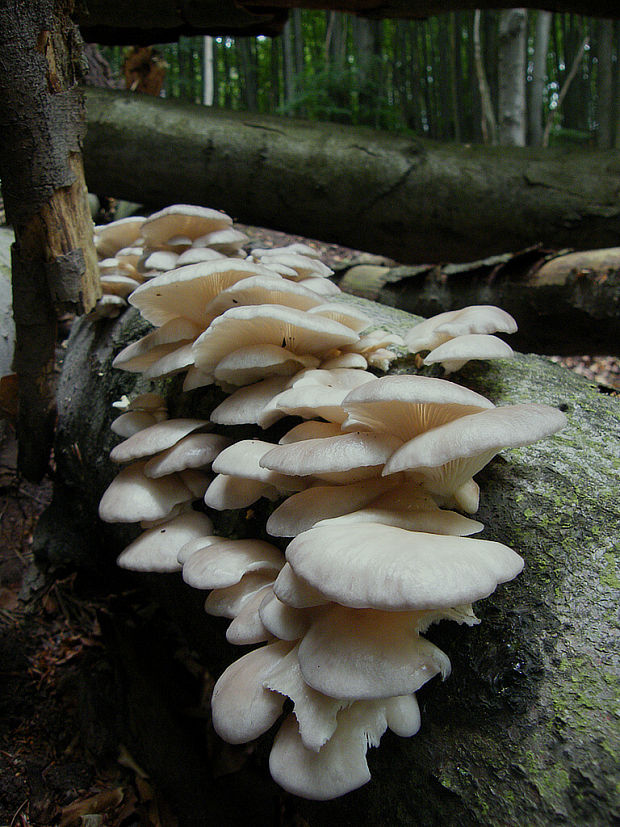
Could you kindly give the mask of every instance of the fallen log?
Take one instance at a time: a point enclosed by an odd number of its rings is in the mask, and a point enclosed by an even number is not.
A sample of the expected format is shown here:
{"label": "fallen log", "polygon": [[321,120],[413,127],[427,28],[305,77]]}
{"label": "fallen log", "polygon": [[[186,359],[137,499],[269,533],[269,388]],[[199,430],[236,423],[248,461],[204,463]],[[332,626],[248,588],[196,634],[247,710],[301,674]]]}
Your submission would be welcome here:
{"label": "fallen log", "polygon": [[505,254],[466,264],[403,266],[394,267],[358,264],[338,273],[339,286],[347,292],[410,312],[428,316],[474,304],[495,304],[510,312],[519,322],[519,330],[511,339],[511,344],[521,351],[548,354],[615,354],[619,353],[618,319],[620,315],[620,248],[587,251],[576,253],[550,253],[537,247],[514,254]]}
{"label": "fallen log", "polygon": [[[379,749],[369,751],[372,782],[341,799],[325,803],[307,802],[282,793],[268,778],[266,759],[270,735],[249,746],[223,748],[210,730],[207,711],[187,710],[187,680],[177,693],[171,678],[178,670],[179,639],[163,631],[152,611],[114,611],[105,626],[118,661],[127,707],[115,713],[124,723],[123,742],[168,796],[182,823],[238,823],[273,824],[277,812],[311,825],[375,823],[397,825],[547,825],[553,823],[608,825],[618,816],[615,794],[619,741],[613,713],[614,665],[618,650],[613,618],[618,582],[612,554],[617,535],[617,479],[609,446],[618,440],[617,401],[598,392],[583,379],[538,356],[518,356],[514,360],[487,364],[469,363],[454,378],[499,403],[542,402],[565,409],[570,424],[551,439],[498,456],[481,475],[483,536],[511,545],[527,559],[524,573],[475,606],[482,625],[469,629],[443,622],[428,635],[452,658],[453,674],[444,684],[433,682],[419,693],[423,720],[421,732],[410,740],[385,735]],[[38,558],[43,564],[91,570],[103,587],[112,583],[113,560],[132,532],[97,522],[97,500],[115,472],[106,456],[115,440],[109,430],[112,399],[144,388],[144,382],[110,367],[111,356],[145,329],[132,310],[113,322],[79,321],[71,336],[59,388],[58,471],[54,501],[35,538]],[[136,576],[128,582],[152,588],[207,671],[216,677],[238,653],[223,641],[223,625],[201,613],[202,594],[187,588],[175,574]],[[173,415],[207,415],[222,393],[209,388],[180,395],[175,379],[164,384]],[[415,320],[399,311],[350,298],[399,333]],[[255,527],[255,518],[244,511],[234,527],[222,523],[220,531]],[[412,359],[398,360],[394,370],[412,372]]]}
{"label": "fallen log", "polygon": [[449,145],[363,128],[298,121],[293,119],[213,111],[203,107],[102,89],[87,91],[88,131],[84,148],[88,189],[155,206],[178,202],[217,206],[244,223],[267,226],[386,255],[403,262],[469,261],[484,253],[497,254],[538,244],[558,248],[613,247],[620,234],[620,171],[616,153]]}

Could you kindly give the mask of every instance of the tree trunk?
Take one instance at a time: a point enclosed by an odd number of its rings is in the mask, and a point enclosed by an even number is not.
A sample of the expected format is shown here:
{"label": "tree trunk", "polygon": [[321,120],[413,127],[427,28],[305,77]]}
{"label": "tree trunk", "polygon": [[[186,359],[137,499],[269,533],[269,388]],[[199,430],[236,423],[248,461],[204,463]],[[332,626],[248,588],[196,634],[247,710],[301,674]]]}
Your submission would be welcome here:
{"label": "tree trunk", "polygon": [[207,204],[225,210],[240,221],[294,232],[384,254],[405,262],[464,261],[542,243],[547,247],[614,247],[620,234],[620,207],[617,196],[620,179],[615,153],[597,153],[443,145],[405,136],[331,124],[308,123],[293,119],[207,111],[202,107],[96,89],[87,90],[89,128],[85,148],[87,180],[93,191],[108,191],[121,198],[158,206],[175,202]]}
{"label": "tree trunk", "polygon": [[[527,560],[523,574],[474,607],[482,623],[471,629],[444,622],[427,633],[450,657],[453,673],[444,683],[434,680],[419,693],[423,729],[411,739],[385,734],[380,746],[367,754],[373,779],[361,789],[333,802],[310,802],[282,794],[267,777],[268,734],[251,746],[224,747],[210,728],[208,707],[198,711],[201,690],[240,652],[223,641],[223,622],[202,612],[203,594],[184,585],[178,573],[111,580],[114,557],[128,540],[127,530],[97,522],[97,500],[116,471],[106,457],[112,443],[110,401],[145,385],[133,375],[110,369],[111,356],[125,343],[139,335],[133,310],[116,322],[80,322],[72,332],[60,386],[60,416],[56,454],[58,470],[54,504],[40,524],[36,540],[37,556],[49,565],[77,566],[95,573],[105,595],[111,581],[134,602],[140,598],[135,586],[150,588],[179,626],[162,628],[161,611],[118,610],[119,600],[112,600],[102,622],[124,678],[113,720],[130,718],[121,735],[132,756],[165,791],[182,824],[248,824],[264,825],[302,823],[312,827],[368,824],[428,827],[547,827],[551,824],[611,825],[615,819],[618,731],[612,711],[616,630],[613,625],[617,580],[613,568],[617,482],[610,446],[619,439],[615,401],[600,394],[585,380],[535,355],[490,364],[470,363],[455,378],[501,405],[531,400],[564,408],[570,424],[554,438],[498,456],[479,477],[482,492],[479,518],[486,526],[483,537],[513,546]],[[214,403],[213,388],[178,396],[170,382],[166,385],[172,415],[207,415]],[[401,333],[415,321],[402,312],[357,301],[373,320]],[[190,648],[205,668],[201,683],[183,672],[175,689],[179,653]],[[240,525],[252,525],[265,511],[259,502],[254,518],[243,512]],[[412,371],[411,359],[397,362],[396,371]]]}
{"label": "tree trunk", "polygon": [[499,43],[498,66],[499,89],[498,110],[498,136],[500,145],[526,146],[526,98],[525,94],[527,10],[522,8],[501,12],[499,22]]}
{"label": "tree trunk", "polygon": [[477,8],[474,14],[473,29],[473,42],[474,60],[478,84],[480,98],[481,118],[481,128],[484,144],[495,144],[497,140],[497,125],[483,61],[480,37],[480,22],[481,12]]}
{"label": "tree trunk", "polygon": [[402,267],[354,265],[339,278],[340,287],[348,292],[414,313],[428,316],[469,305],[498,304],[519,320],[519,331],[511,337],[511,344],[521,351],[551,354],[620,354],[620,340],[618,336],[618,318],[620,314],[620,248],[558,255],[535,248],[514,255],[508,254],[462,265]]}
{"label": "tree trunk", "polygon": [[529,137],[531,146],[542,146],[543,136],[543,120],[544,90],[547,77],[547,56],[552,15],[550,12],[538,11],[536,19],[535,37],[533,63],[529,102]]}
{"label": "tree trunk", "polygon": [[597,111],[598,117],[598,129],[597,144],[600,148],[607,149],[613,147],[612,123],[613,105],[612,90],[613,86],[612,77],[613,31],[613,20],[600,20],[598,24],[598,87],[597,91],[598,101]]}
{"label": "tree trunk", "polygon": [[81,40],[69,16],[74,4],[53,0],[21,1],[0,5],[0,174],[7,217],[17,236],[12,250],[13,304],[16,329],[15,369],[19,377],[19,468],[31,480],[39,480],[47,470],[55,417],[54,376],[56,309],[65,306],[79,313],[91,310],[100,292],[98,272],[80,150],[84,129],[83,97],[76,84],[81,74]]}

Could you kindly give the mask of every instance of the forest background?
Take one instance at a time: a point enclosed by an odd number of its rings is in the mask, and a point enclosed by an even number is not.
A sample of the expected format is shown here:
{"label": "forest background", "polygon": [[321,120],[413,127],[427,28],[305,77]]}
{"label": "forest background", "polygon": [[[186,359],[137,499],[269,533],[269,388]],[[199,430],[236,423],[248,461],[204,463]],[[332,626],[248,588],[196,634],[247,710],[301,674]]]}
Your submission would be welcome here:
{"label": "forest background", "polygon": [[[362,19],[341,13],[294,9],[281,37],[181,37],[177,43],[156,45],[165,97],[210,105],[222,109],[277,114],[370,127],[457,142],[530,146],[569,143],[607,148],[620,146],[620,21],[522,9],[453,12],[419,21]],[[130,47],[101,47],[118,85]]]}

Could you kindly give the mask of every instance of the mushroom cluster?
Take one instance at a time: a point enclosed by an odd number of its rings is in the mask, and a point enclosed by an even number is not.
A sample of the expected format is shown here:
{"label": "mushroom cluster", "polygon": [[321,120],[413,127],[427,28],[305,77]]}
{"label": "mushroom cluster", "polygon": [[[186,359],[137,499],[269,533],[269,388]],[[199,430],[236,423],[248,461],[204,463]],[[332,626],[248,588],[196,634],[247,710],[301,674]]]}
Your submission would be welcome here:
{"label": "mushroom cluster", "polygon": [[[293,707],[280,726],[270,753],[270,774],[285,790],[310,799],[331,799],[368,782],[367,747],[377,745],[387,728],[406,738],[419,730],[420,718],[415,692],[434,676],[450,674],[449,657],[423,636],[428,626],[445,618],[469,625],[478,623],[471,605],[520,573],[524,561],[515,551],[497,542],[472,537],[485,527],[470,516],[478,510],[479,490],[473,478],[501,449],[524,445],[555,433],[566,421],[560,410],[542,405],[496,406],[483,396],[447,380],[417,375],[375,376],[368,365],[385,366],[397,356],[388,346],[403,343],[385,331],[365,332],[371,321],[353,307],[334,300],[325,272],[303,248],[251,252],[249,259],[227,258],[177,267],[138,287],[129,299],[156,329],[120,353],[114,364],[152,377],[188,370],[184,388],[216,383],[230,393],[205,420],[167,419],[163,402],[150,394],[134,400],[112,427],[126,439],[112,451],[112,460],[129,464],[105,491],[99,511],[103,520],[140,522],[145,532],[121,553],[119,565],[139,571],[181,571],[187,585],[206,591],[205,611],[229,619],[228,641],[256,647],[227,668],[216,683],[212,700],[213,725],[221,738],[243,744],[267,732],[281,717],[287,698]],[[467,349],[467,339],[515,329],[513,320],[497,308],[468,308],[414,328],[406,339],[410,351],[435,350],[464,338],[465,358],[480,358],[481,349]],[[216,536],[217,511],[246,508],[263,497],[277,504],[264,526],[274,542]],[[266,428],[287,416],[302,418],[275,443],[260,439],[233,441],[209,429],[244,423]],[[450,355],[441,360],[449,371],[458,357]]]}

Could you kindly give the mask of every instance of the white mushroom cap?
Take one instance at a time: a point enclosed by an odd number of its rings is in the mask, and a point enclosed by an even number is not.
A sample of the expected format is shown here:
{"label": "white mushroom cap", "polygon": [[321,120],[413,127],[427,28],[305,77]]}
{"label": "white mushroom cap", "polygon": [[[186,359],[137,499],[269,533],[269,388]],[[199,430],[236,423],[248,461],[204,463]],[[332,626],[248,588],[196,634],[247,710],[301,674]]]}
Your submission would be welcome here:
{"label": "white mushroom cap", "polygon": [[279,641],[269,645],[255,649],[229,666],[216,682],[211,703],[211,708],[214,728],[219,736],[229,743],[238,744],[253,740],[268,730],[281,714],[284,698],[280,695],[265,688],[263,684],[269,673],[288,653],[292,647],[290,643]]}
{"label": "white mushroom cap", "polygon": [[202,535],[189,540],[181,546],[177,554],[177,562],[182,566],[186,563],[193,554],[209,546],[215,542],[219,541],[220,537],[210,534],[212,535]]}
{"label": "white mushroom cap", "polygon": [[191,500],[193,496],[187,487],[177,475],[171,475],[157,479],[149,479],[144,474],[144,460],[133,464],[124,469],[118,474],[105,491],[99,505],[99,517],[106,522],[133,522],[157,520],[168,516],[177,504]]}
{"label": "white mushroom cap", "polygon": [[200,589],[215,589],[228,587],[238,583],[245,574],[256,571],[265,571],[278,572],[284,564],[282,553],[274,546],[263,541],[250,539],[240,540],[230,540],[219,538],[208,546],[197,551],[183,564],[183,579],[190,586]]}
{"label": "white mushroom cap", "polygon": [[161,394],[153,392],[148,392],[138,395],[131,400],[125,395],[118,401],[113,403],[113,407],[127,411],[140,410],[148,411],[157,416],[161,416],[166,419],[166,403],[164,398]]}
{"label": "white mushroom cap", "polygon": [[320,258],[319,251],[303,243],[296,242],[289,245],[271,248],[253,248],[249,254],[257,259],[273,256],[280,256],[284,254],[293,254],[305,256],[311,258]]}
{"label": "white mushroom cap", "polygon": [[210,326],[194,343],[195,366],[207,373],[213,371],[222,358],[231,351],[231,342],[236,348],[259,343],[280,345],[295,353],[316,355],[340,345],[353,342],[359,337],[347,327],[329,319],[311,316],[305,312],[294,308],[266,304],[255,306],[232,308],[212,321]]}
{"label": "white mushroom cap", "polygon": [[138,458],[152,455],[170,448],[186,436],[196,430],[210,427],[210,422],[199,419],[180,418],[165,420],[142,430],[117,445],[110,453],[110,458],[115,462],[127,462]]}
{"label": "white mushroom cap", "polygon": [[354,353],[345,353],[333,356],[328,358],[321,363],[320,368],[325,370],[342,369],[360,369],[365,371],[368,367],[368,363],[365,357],[360,354]]}
{"label": "white mushroom cap", "polygon": [[225,356],[217,365],[214,371],[216,381],[236,386],[247,385],[272,375],[279,375],[290,376],[305,368],[318,367],[319,361],[315,356],[302,354],[298,355],[286,349],[274,344],[253,344],[233,351]]}
{"label": "white mushroom cap", "polygon": [[278,253],[274,251],[274,253],[260,258],[260,263],[278,273],[281,268],[286,275],[292,270],[296,280],[320,277],[325,278],[333,274],[334,271],[318,259],[305,256],[295,253]]}
{"label": "white mushroom cap", "polygon": [[136,571],[165,572],[179,571],[181,567],[177,561],[177,555],[181,547],[189,541],[197,537],[210,534],[213,528],[211,521],[203,514],[193,511],[189,511],[146,531],[123,550],[116,562],[122,568]]}
{"label": "white mushroom cap", "polygon": [[307,289],[310,290],[323,297],[333,297],[342,293],[341,289],[335,284],[327,278],[315,277],[302,279],[303,286]]}
{"label": "white mushroom cap", "polygon": [[163,357],[168,355],[186,343],[192,343],[202,330],[202,328],[189,320],[181,318],[176,318],[147,334],[135,342],[127,346],[119,352],[113,361],[113,367],[132,372],[141,372],[147,369]]}
{"label": "white mushroom cap", "polygon": [[265,379],[250,386],[241,388],[229,396],[209,414],[211,421],[218,424],[230,425],[241,424],[257,424],[264,408],[272,399],[286,387],[289,377],[276,376]]}
{"label": "white mushroom cap", "polygon": [[225,588],[211,590],[205,602],[205,610],[209,615],[231,618],[237,616],[248,599],[258,592],[262,593],[265,586],[271,586],[273,582],[273,572],[265,571],[256,571],[245,574],[238,583]]}
{"label": "white mushroom cap", "polygon": [[298,651],[297,646],[271,670],[264,682],[265,687],[292,699],[294,706],[294,712],[299,728],[299,734],[305,748],[318,752],[333,735],[337,727],[337,716],[340,710],[350,704],[350,700],[335,699],[318,692],[307,684],[302,677],[297,655]]}
{"label": "white mushroom cap", "polygon": [[233,645],[249,645],[264,642],[274,638],[263,624],[259,612],[259,608],[264,598],[271,589],[271,583],[249,597],[244,603],[228,627],[226,633],[226,640]]}
{"label": "white mushroom cap", "polygon": [[137,267],[137,271],[147,276],[152,277],[157,273],[171,270],[178,266],[177,262],[179,257],[178,253],[168,250],[155,250],[157,251],[144,253],[138,262]]}
{"label": "white mushroom cap", "polygon": [[127,307],[127,302],[123,297],[113,294],[103,293],[103,295],[98,299],[94,308],[87,316],[92,319],[115,318]]}
{"label": "white mushroom cap", "polygon": [[[523,559],[511,549],[497,542],[408,531],[396,527],[367,523],[355,532],[348,526],[315,527],[297,536],[288,546],[286,556],[296,574],[331,600],[352,608],[374,608],[390,611],[435,609],[473,602],[491,594],[499,584],[515,577],[523,567]],[[273,591],[285,602],[290,602],[279,592],[277,581]]]}
{"label": "white mushroom cap", "polygon": [[207,247],[196,247],[192,247],[179,254],[176,264],[179,267],[187,265],[194,264],[205,261],[213,261],[219,259],[225,258],[224,254]]}
{"label": "white mushroom cap", "polygon": [[395,477],[385,477],[376,479],[368,479],[335,488],[331,485],[312,487],[289,497],[273,511],[267,522],[267,532],[273,536],[294,536],[310,528],[320,520],[349,513],[363,507],[374,500],[381,494],[394,488],[400,481]]}
{"label": "white mushroom cap", "polygon": [[277,577],[273,586],[274,594],[284,603],[296,609],[303,609],[321,606],[331,602],[323,593],[295,573],[291,565],[287,562],[283,567]]}
{"label": "white mushroom cap", "polygon": [[222,474],[218,474],[211,483],[204,496],[204,501],[207,506],[219,511],[245,508],[252,504],[262,497],[272,500],[277,499],[280,495],[278,490],[275,486],[268,483],[243,477]]}
{"label": "white mushroom cap", "polygon": [[315,292],[295,282],[289,281],[279,276],[273,274],[269,276],[251,276],[235,283],[228,288],[220,292],[209,304],[206,309],[208,318],[214,318],[234,306],[246,306],[260,304],[274,304],[292,307],[302,310],[307,310],[321,303],[321,298],[317,296]]}
{"label": "white mushroom cap", "polygon": [[401,737],[411,737],[419,731],[421,724],[421,719],[419,707],[415,694],[399,696],[385,700],[385,706],[388,726],[390,730]]}
{"label": "white mushroom cap", "polygon": [[371,319],[360,310],[353,306],[345,304],[341,302],[332,302],[328,303],[323,303],[313,307],[308,312],[330,318],[348,327],[358,333],[367,327],[371,324]]}
{"label": "white mushroom cap", "polygon": [[221,451],[231,443],[230,439],[224,436],[208,433],[191,433],[166,450],[152,457],[145,465],[145,474],[152,478],[160,477],[170,473],[178,472],[187,469],[202,469],[210,465]]}
{"label": "white mushroom cap", "polygon": [[320,479],[350,483],[380,474],[379,470],[402,443],[400,439],[389,434],[364,433],[341,434],[336,436],[301,441],[278,446],[265,453],[260,460],[261,467],[287,475],[307,476],[312,475]]}
{"label": "white mushroom cap", "polygon": [[344,430],[355,430],[368,427],[374,431],[393,433],[406,441],[421,433],[463,416],[480,410],[494,407],[493,403],[484,397],[464,387],[445,380],[413,375],[397,375],[377,378],[351,391],[342,403],[348,415],[342,426]]}
{"label": "white mushroom cap", "polygon": [[335,436],[342,433],[340,427],[337,423],[328,422],[313,420],[309,420],[296,425],[280,438],[279,444],[284,445],[303,440]]}
{"label": "white mushroom cap", "polygon": [[276,736],[270,755],[269,765],[272,778],[286,791],[304,798],[316,800],[329,800],[345,794],[358,788],[370,780],[370,773],[365,757],[368,746],[377,746],[387,726],[384,702],[376,701],[370,702],[358,701],[338,714],[338,725],[334,734],[318,753],[305,747],[300,736],[295,716],[291,714],[285,720]]}
{"label": "white mushroom cap", "polygon": [[130,299],[130,303],[139,309],[143,317],[157,327],[176,317],[187,318],[204,328],[210,323],[205,311],[208,304],[220,291],[251,275],[273,275],[269,270],[251,262],[228,258],[221,258],[213,261],[205,261],[180,267],[157,276],[135,290]]}
{"label": "white mushroom cap", "polygon": [[158,421],[154,415],[146,411],[141,411],[127,411],[116,418],[111,424],[111,430],[119,436],[126,438],[149,426],[154,424]]}
{"label": "white mushroom cap", "polygon": [[357,511],[333,518],[318,521],[315,525],[319,526],[340,525],[358,526],[367,523],[378,523],[397,527],[411,531],[458,536],[469,536],[484,530],[484,524],[466,517],[453,511],[443,510],[436,506],[432,509],[402,510],[389,509],[389,507],[379,508],[373,505]]}
{"label": "white mushroom cap", "polygon": [[314,621],[300,643],[298,655],[302,676],[307,683],[318,691],[335,698],[375,699],[413,693],[434,676],[440,673],[444,679],[450,674],[450,661],[444,653],[417,633],[417,618],[415,612],[387,612],[346,608],[333,604]]}
{"label": "white mushroom cap", "polygon": [[142,227],[142,234],[146,246],[153,248],[160,244],[168,242],[171,238],[182,235],[191,240],[208,233],[227,228],[232,225],[232,219],[224,213],[213,209],[198,206],[179,204],[170,206],[151,215],[144,223]]}
{"label": "white mushroom cap", "polygon": [[424,364],[428,365],[437,363],[441,363],[447,373],[457,371],[468,361],[475,359],[482,360],[504,358],[510,358],[514,357],[514,351],[507,343],[495,336],[486,334],[469,334],[456,337],[434,348],[424,359]]}
{"label": "white mushroom cap", "polygon": [[451,493],[466,482],[487,464],[494,455],[504,448],[524,446],[552,434],[565,425],[567,419],[562,412],[549,406],[523,404],[490,409],[465,416],[420,435],[405,444],[391,457],[384,470],[384,475],[407,469],[424,473],[439,493]]}
{"label": "white mushroom cap", "polygon": [[222,229],[210,232],[197,238],[193,241],[193,246],[199,248],[212,248],[227,255],[236,255],[244,244],[249,240],[246,234],[231,227],[226,229]]}
{"label": "white mushroom cap", "polygon": [[316,613],[313,609],[303,610],[294,608],[284,603],[271,591],[263,597],[259,610],[262,621],[271,634],[282,640],[297,640],[303,636],[309,628],[312,620]]}
{"label": "white mushroom cap", "polygon": [[470,334],[491,334],[495,332],[515,333],[518,327],[512,316],[499,308],[491,305],[468,306],[458,310],[445,312],[432,317],[414,326],[405,336],[405,341],[410,352],[414,353],[424,350],[432,350],[444,342],[455,337]]}
{"label": "white mushroom cap", "polygon": [[125,298],[139,286],[141,282],[129,276],[118,273],[116,274],[102,275],[100,281],[103,293],[112,294]]}
{"label": "white mushroom cap", "polygon": [[103,259],[114,256],[116,252],[122,248],[132,245],[135,240],[141,235],[141,230],[145,221],[144,217],[138,216],[132,216],[95,227],[95,244],[99,257]]}
{"label": "white mushroom cap", "polygon": [[295,475],[278,473],[262,466],[260,462],[263,456],[276,446],[271,443],[255,439],[240,440],[222,451],[212,465],[213,471],[219,474],[242,477],[271,485],[282,491],[298,491],[306,487],[308,481],[301,479]]}

